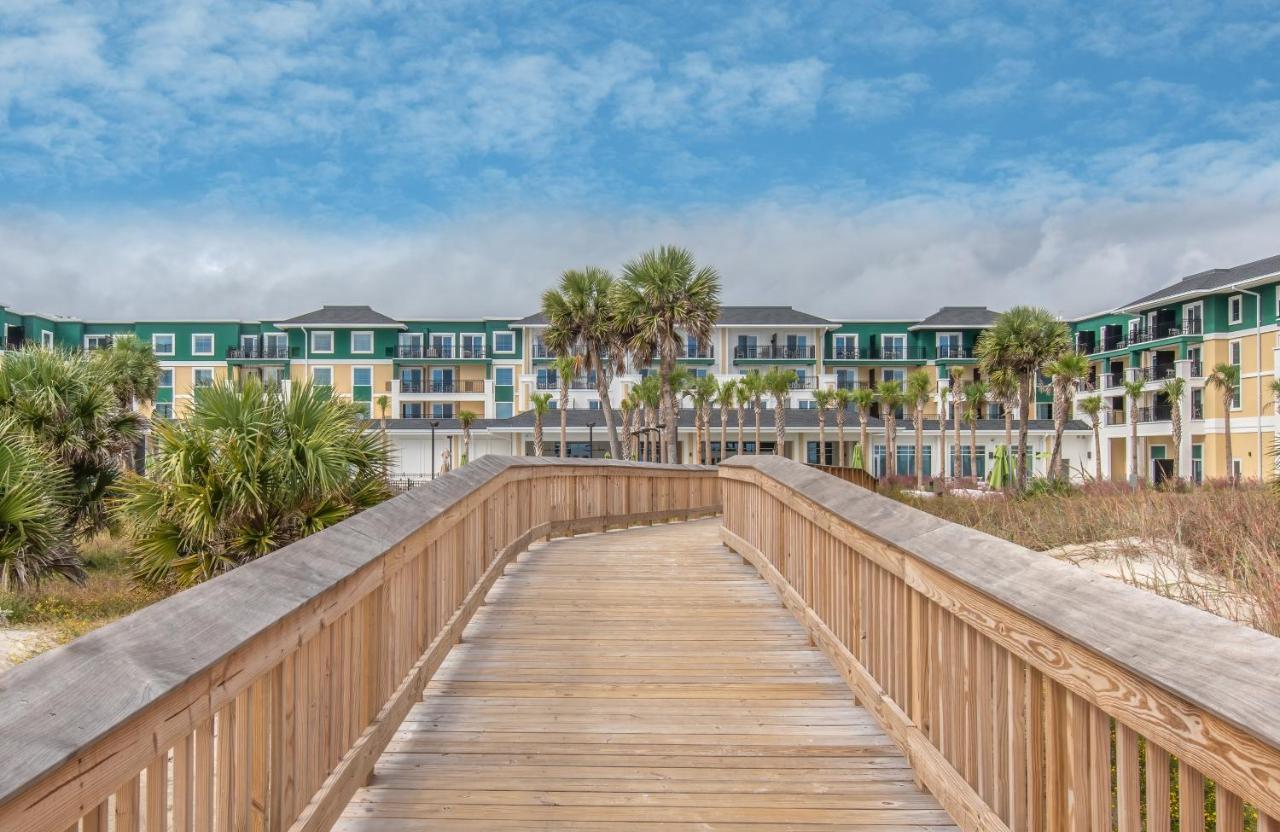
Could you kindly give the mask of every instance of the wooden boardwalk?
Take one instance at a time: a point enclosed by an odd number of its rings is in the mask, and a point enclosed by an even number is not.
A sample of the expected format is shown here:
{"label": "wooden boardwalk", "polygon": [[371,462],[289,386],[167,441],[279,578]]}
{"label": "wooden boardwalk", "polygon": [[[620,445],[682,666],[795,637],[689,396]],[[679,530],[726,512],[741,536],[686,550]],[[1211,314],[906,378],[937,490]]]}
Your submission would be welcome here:
{"label": "wooden boardwalk", "polygon": [[956,828],[935,800],[914,785],[906,761],[864,710],[854,704],[847,686],[754,570],[718,542],[718,521],[702,521],[558,540],[527,551],[498,583],[380,759],[370,784],[358,792],[334,828],[343,832],[405,832],[409,830],[831,829],[936,830]]}

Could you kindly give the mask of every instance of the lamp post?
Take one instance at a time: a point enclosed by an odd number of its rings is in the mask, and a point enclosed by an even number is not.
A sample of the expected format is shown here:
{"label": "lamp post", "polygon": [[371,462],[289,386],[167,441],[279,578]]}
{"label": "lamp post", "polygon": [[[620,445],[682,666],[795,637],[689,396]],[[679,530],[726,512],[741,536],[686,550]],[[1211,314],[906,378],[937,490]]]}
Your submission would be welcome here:
{"label": "lamp post", "polygon": [[431,475],[431,480],[435,479],[436,470],[435,439],[435,431],[439,424],[438,420],[433,420],[429,422],[431,430],[431,464],[432,468]]}
{"label": "lamp post", "polygon": [[594,451],[593,432],[596,423],[593,420],[586,423],[589,432],[588,453],[589,458],[594,458]]}

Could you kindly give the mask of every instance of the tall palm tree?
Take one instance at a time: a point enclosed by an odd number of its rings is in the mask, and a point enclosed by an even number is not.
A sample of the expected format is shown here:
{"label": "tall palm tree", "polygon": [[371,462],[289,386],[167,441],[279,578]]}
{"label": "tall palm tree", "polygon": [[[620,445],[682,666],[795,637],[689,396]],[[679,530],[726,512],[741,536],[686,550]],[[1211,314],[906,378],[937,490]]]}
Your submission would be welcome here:
{"label": "tall palm tree", "polygon": [[880,382],[876,389],[876,397],[879,401],[885,426],[886,444],[886,476],[896,476],[896,409],[903,405],[905,400],[901,382],[894,380]]}
{"label": "tall palm tree", "polygon": [[834,391],[833,406],[835,410],[838,439],[838,467],[846,467],[846,459],[845,432],[848,408],[853,399],[852,393],[849,389],[839,388]]}
{"label": "tall palm tree", "polygon": [[1139,467],[1138,436],[1139,403],[1143,394],[1144,384],[1141,380],[1125,381],[1122,386],[1129,403],[1130,441],[1130,471],[1129,478],[1130,484],[1139,484],[1143,479],[1143,474]]}
{"label": "tall palm tree", "polygon": [[1086,356],[1073,350],[1066,350],[1044,367],[1044,373],[1051,378],[1053,397],[1053,411],[1055,439],[1049,467],[1049,476],[1053,478],[1061,478],[1062,449],[1063,437],[1075,386],[1077,382],[1087,378],[1090,366]]}
{"label": "tall palm tree", "polygon": [[1003,413],[1004,423],[1005,445],[1011,453],[1013,446],[1012,434],[1013,430],[1013,414],[1018,402],[1019,392],[1019,382],[1017,376],[1007,369],[998,369],[987,378],[987,383],[991,398],[1000,403]]}
{"label": "tall palm tree", "polygon": [[121,409],[130,409],[136,405],[153,402],[158,386],[161,368],[150,344],[132,335],[125,334],[114,337],[109,348],[92,352],[90,362],[94,372],[107,380],[115,394]]}
{"label": "tall palm tree", "polygon": [[1102,397],[1098,395],[1092,395],[1080,400],[1079,405],[1082,412],[1089,416],[1093,433],[1095,465],[1095,480],[1101,483],[1103,476],[1100,434],[1101,414],[1103,403]]}
{"label": "tall palm tree", "polygon": [[813,397],[817,413],[818,439],[818,451],[817,456],[818,464],[826,465],[825,444],[826,412],[833,406],[835,399],[835,391],[826,389],[818,389],[813,392]]}
{"label": "tall palm tree", "polygon": [[462,431],[463,449],[461,464],[465,465],[469,461],[471,448],[471,428],[477,418],[477,414],[469,410],[463,410],[456,414]]}
{"label": "tall palm tree", "polygon": [[548,348],[562,354],[571,353],[579,355],[586,370],[593,373],[602,416],[607,431],[611,456],[616,459],[622,456],[609,390],[614,367],[619,366],[624,351],[621,336],[620,320],[613,307],[613,276],[605,269],[593,266],[580,270],[568,270],[563,273],[558,286],[544,292],[541,299],[542,310],[548,324],[542,336]]}
{"label": "tall palm tree", "polygon": [[859,445],[863,458],[863,469],[868,472],[873,472],[872,457],[869,446],[869,433],[868,424],[872,408],[877,399],[877,391],[869,387],[859,387],[852,390],[850,396],[859,416],[860,430]]}
{"label": "tall palm tree", "polygon": [[1019,381],[1019,420],[1017,462],[1017,487],[1021,490],[1026,486],[1029,419],[1036,375],[1044,366],[1069,348],[1071,341],[1068,326],[1049,311],[1029,306],[1016,306],[998,316],[993,326],[982,333],[977,342],[977,352],[983,374],[987,377],[1002,369],[1012,372]]}
{"label": "tall palm tree", "polygon": [[916,490],[924,490],[923,460],[924,436],[924,417],[925,409],[933,395],[933,379],[927,371],[920,369],[908,374],[905,394],[907,402],[912,406],[915,441],[915,464]]}
{"label": "tall palm tree", "polygon": [[745,429],[745,409],[750,397],[748,392],[741,380],[736,380],[734,390],[736,410],[737,453],[745,455],[745,447],[744,433]]}
{"label": "tall palm tree", "polygon": [[389,461],[383,444],[357,421],[358,406],[308,384],[294,385],[287,400],[278,390],[251,377],[239,383],[223,381],[203,389],[186,420],[157,423],[155,451],[146,476],[127,474],[121,488],[122,496],[116,510],[133,548],[139,576],[148,581],[172,581],[182,586],[197,583],[337,523],[389,496],[385,480]]}
{"label": "tall palm tree", "polygon": [[[718,398],[720,409],[720,456],[721,460],[728,458],[727,447],[727,436],[729,413],[737,403],[738,382],[734,379],[727,379],[719,382]],[[740,441],[738,451],[741,452]]]}
{"label": "tall palm tree", "polygon": [[1229,363],[1219,363],[1214,367],[1212,372],[1206,379],[1206,384],[1219,392],[1223,406],[1224,420],[1226,465],[1228,480],[1233,487],[1237,484],[1233,456],[1231,425],[1231,412],[1236,389],[1240,382],[1240,367]]}
{"label": "tall palm tree", "polygon": [[673,462],[677,446],[678,427],[675,416],[676,403],[671,378],[686,335],[703,342],[709,340],[720,311],[720,279],[716,270],[709,266],[699,269],[691,252],[678,247],[665,246],[647,252],[624,265],[622,278],[613,285],[615,315],[626,324],[627,346],[633,357],[650,361],[656,350],[660,364],[659,374],[662,387],[664,405],[670,414],[666,421],[667,462]]}
{"label": "tall palm tree", "polygon": [[533,393],[530,398],[531,406],[534,416],[534,455],[541,458],[544,454],[543,424],[545,415],[550,408],[551,396],[549,392]]}
{"label": "tall palm tree", "polygon": [[953,477],[958,480],[962,478],[961,449],[961,421],[963,410],[962,400],[963,386],[963,368],[953,367],[948,372],[949,384],[949,395],[951,403],[954,440],[952,448],[952,467]]}
{"label": "tall palm tree", "polygon": [[572,382],[578,373],[582,363],[582,357],[577,355],[564,352],[560,352],[553,361],[553,366],[556,370],[559,390],[559,401],[560,431],[559,458],[567,458],[568,454],[567,434],[570,388]]}
{"label": "tall palm tree", "polygon": [[764,376],[764,387],[773,398],[775,405],[775,430],[776,436],[775,455],[783,455],[786,436],[786,413],[792,384],[796,383],[797,377],[795,371],[787,369],[771,369]]}
{"label": "tall palm tree", "polygon": [[[683,401],[694,381],[694,377],[686,368],[677,366],[668,378],[673,394],[669,411],[678,428],[683,405]],[[670,449],[666,446],[670,438],[664,429],[662,438],[663,444],[662,459],[672,458],[678,463],[680,459],[678,439],[678,429],[676,435],[676,446]],[[695,429],[699,414],[695,408]]]}
{"label": "tall palm tree", "polygon": [[1186,384],[1185,379],[1178,377],[1173,377],[1165,381],[1161,387],[1161,392],[1169,403],[1173,451],[1172,451],[1174,479],[1175,483],[1180,482],[1181,445],[1183,432],[1183,415],[1181,409],[1182,398],[1185,392]]}
{"label": "tall palm tree", "polygon": [[655,375],[647,375],[635,386],[634,391],[639,401],[643,404],[645,421],[644,430],[644,451],[643,456],[646,461],[652,462],[658,460],[655,453],[658,443],[657,438],[659,410],[661,399],[661,388],[659,380]]}
{"label": "tall palm tree", "polygon": [[[703,456],[705,464],[711,464],[712,454],[711,417],[713,406],[718,403],[720,389],[719,384],[715,377],[709,374],[698,379],[698,386],[702,395],[701,411],[704,428],[704,452]],[[723,443],[721,443],[722,454],[723,456]],[[723,422],[721,428],[723,434]]]}
{"label": "tall palm tree", "polygon": [[740,380],[740,384],[745,397],[749,399],[752,405],[754,420],[754,454],[759,454],[761,446],[761,424],[763,401],[766,391],[764,376],[760,374],[758,370],[752,370]]}
{"label": "tall palm tree", "polygon": [[710,431],[709,418],[710,406],[717,388],[716,379],[709,375],[698,378],[693,378],[685,390],[691,400],[694,410],[695,428],[694,465],[710,459],[709,436]]}
{"label": "tall palm tree", "polygon": [[979,476],[978,469],[977,434],[978,422],[982,417],[987,404],[989,392],[987,385],[979,381],[969,383],[965,387],[965,414],[970,430],[970,439],[969,452],[971,474],[976,480]]}

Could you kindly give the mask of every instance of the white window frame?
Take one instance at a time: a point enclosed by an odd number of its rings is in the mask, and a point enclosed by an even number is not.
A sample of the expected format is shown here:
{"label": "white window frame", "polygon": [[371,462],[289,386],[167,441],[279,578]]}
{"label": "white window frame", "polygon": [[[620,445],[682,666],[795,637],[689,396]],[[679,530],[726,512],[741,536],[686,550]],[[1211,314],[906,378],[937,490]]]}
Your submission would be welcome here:
{"label": "white window frame", "polygon": [[[369,355],[373,354],[375,349],[375,343],[374,332],[370,330],[358,330],[350,332],[350,350],[351,354]],[[369,348],[366,350],[358,350],[356,347],[356,338],[359,336],[367,336],[369,340]]]}
{"label": "white window frame", "polygon": [[98,333],[86,334],[84,337],[84,349],[87,351],[91,349],[101,349],[101,346],[93,347],[90,346],[91,343],[99,344],[103,338],[109,340],[113,338],[110,334]]}
{"label": "white window frame", "polygon": [[[193,391],[205,386],[210,386],[217,382],[216,367],[202,366],[202,367],[192,367],[191,386]],[[197,383],[197,373],[203,371],[208,371],[210,380],[208,384],[204,385]]]}
{"label": "white window frame", "polygon": [[[162,367],[160,369],[160,374],[157,383],[157,389],[172,389],[174,386],[174,369],[171,367]],[[166,374],[168,377],[168,384],[164,383]]]}
{"label": "white window frame", "polygon": [[[516,372],[516,368],[513,366],[502,366],[494,367],[494,386],[515,386]],[[500,384],[499,385],[497,373],[501,371],[508,371],[511,375],[511,383],[506,385]]]}
{"label": "white window frame", "polygon": [[[495,418],[502,419],[512,418],[515,414],[515,402],[495,402]],[[504,416],[499,413],[499,408],[505,407],[504,406],[510,409],[510,413]]]}
{"label": "white window frame", "polygon": [[[309,376],[309,380],[311,384],[315,385],[324,386],[332,388],[334,385],[334,374],[332,365],[314,365],[310,367]],[[329,375],[329,380],[326,384],[320,385],[316,380],[316,371],[327,371]]]}
{"label": "white window frame", "polygon": [[1243,295],[1233,295],[1228,298],[1228,321],[1229,325],[1239,324],[1243,322]]}
{"label": "white window frame", "polygon": [[[454,348],[457,342],[456,333],[432,333],[425,339],[424,346],[424,350],[430,350],[435,348],[435,339],[440,339],[442,352],[447,351],[450,357],[457,357]],[[444,348],[447,343],[447,349]]]}
{"label": "white window frame", "polygon": [[1228,341],[1228,353],[1229,363],[1237,367],[1241,367],[1242,357],[1242,342],[1239,338]]}
{"label": "white window frame", "polygon": [[[841,350],[840,344],[842,340],[846,345],[842,350],[847,354],[858,355],[859,333],[841,333],[833,335],[833,350],[837,355]],[[851,341],[852,347],[848,346]]]}
{"label": "white window frame", "polygon": [[935,336],[935,349],[937,357],[942,358],[942,351],[941,342],[944,337],[954,337],[958,342],[958,348],[962,353],[963,349],[963,333],[958,331],[950,331],[946,332],[938,332]]}
{"label": "white window frame", "polygon": [[283,353],[286,358],[289,354],[289,344],[288,333],[274,332],[262,333],[261,340],[261,347],[265,355],[269,349],[269,344],[283,339]]}
{"label": "white window frame", "polygon": [[[1189,317],[1195,317],[1200,320],[1203,328],[1204,317],[1203,308],[1203,301],[1195,301],[1195,302],[1184,304],[1182,308],[1182,319],[1184,328]],[[1195,310],[1195,316],[1191,315],[1192,310]]]}
{"label": "white window frame", "polygon": [[[333,354],[336,343],[333,330],[314,330],[309,333],[309,339],[310,353],[315,354]],[[316,346],[316,336],[328,336],[329,342],[329,349],[321,349]]]}
{"label": "white window frame", "polygon": [[462,352],[464,348],[463,343],[468,339],[478,339],[482,351],[487,350],[487,340],[484,332],[464,332],[458,333],[457,346],[457,351],[454,356],[456,358],[463,358]]}
{"label": "white window frame", "polygon": [[[493,352],[496,354],[514,354],[516,346],[516,337],[514,331],[507,330],[503,331],[493,331]],[[498,336],[507,335],[511,336],[512,349],[506,350],[502,350],[498,348]]]}
{"label": "white window frame", "polygon": [[[213,333],[193,333],[191,336],[191,354],[194,356],[206,357],[215,355],[216,343],[216,339]],[[199,351],[196,347],[196,342],[198,338],[207,338],[209,339],[209,347],[208,351]]]}
{"label": "white window frame", "polygon": [[52,331],[41,329],[41,344],[44,349],[52,349],[55,345],[54,333]]}
{"label": "white window frame", "polygon": [[[882,360],[905,360],[908,356],[908,345],[909,341],[907,333],[882,333],[880,336],[880,342],[881,356]],[[888,350],[885,343],[885,338],[901,339],[901,358],[895,359],[886,359],[884,357]]]}
{"label": "white window frame", "polygon": [[[366,386],[373,387],[373,367],[370,365],[353,365],[351,368],[351,383],[354,393],[354,388],[357,386]],[[359,385],[356,380],[356,373],[360,370],[367,370],[369,374],[369,385]]]}

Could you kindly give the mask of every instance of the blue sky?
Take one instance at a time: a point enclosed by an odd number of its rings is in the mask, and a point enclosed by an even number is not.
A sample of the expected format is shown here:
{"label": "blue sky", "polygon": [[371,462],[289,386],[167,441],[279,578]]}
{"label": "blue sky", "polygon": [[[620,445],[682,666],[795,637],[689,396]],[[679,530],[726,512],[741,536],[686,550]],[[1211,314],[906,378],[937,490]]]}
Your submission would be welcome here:
{"label": "blue sky", "polygon": [[[302,286],[332,302],[367,300],[427,314],[523,311],[560,269],[589,262],[615,267],[640,248],[665,241],[688,244],[723,271],[730,301],[795,303],[832,314],[910,314],[921,302],[916,286],[941,301],[981,301],[997,307],[1035,298],[1068,315],[1102,308],[1206,265],[1228,265],[1274,253],[1279,202],[1280,6],[1274,3],[858,2],[734,3],[165,2],[79,3],[7,0],[0,16],[0,301],[30,306],[87,314],[179,314],[193,303],[222,315],[296,311]],[[148,292],[158,279],[179,293]]]}

